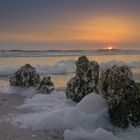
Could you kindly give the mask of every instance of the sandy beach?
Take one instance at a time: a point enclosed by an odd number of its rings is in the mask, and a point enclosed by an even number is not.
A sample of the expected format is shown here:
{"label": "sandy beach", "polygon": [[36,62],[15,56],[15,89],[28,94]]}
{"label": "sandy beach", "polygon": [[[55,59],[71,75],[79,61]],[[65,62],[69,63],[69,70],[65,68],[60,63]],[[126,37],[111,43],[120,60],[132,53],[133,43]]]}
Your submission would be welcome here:
{"label": "sandy beach", "polygon": [[[1,92],[0,97],[0,140],[63,140],[63,136],[59,132],[55,132],[37,131],[33,131],[30,129],[21,129],[15,126],[13,126],[10,124],[10,120],[11,116],[16,115],[22,113],[29,113],[30,111],[31,110],[23,109],[18,109],[17,107],[22,104],[25,98],[25,97],[19,95],[13,94],[12,95],[8,94],[2,94]],[[8,121],[5,121],[5,119],[7,120],[8,118]]]}

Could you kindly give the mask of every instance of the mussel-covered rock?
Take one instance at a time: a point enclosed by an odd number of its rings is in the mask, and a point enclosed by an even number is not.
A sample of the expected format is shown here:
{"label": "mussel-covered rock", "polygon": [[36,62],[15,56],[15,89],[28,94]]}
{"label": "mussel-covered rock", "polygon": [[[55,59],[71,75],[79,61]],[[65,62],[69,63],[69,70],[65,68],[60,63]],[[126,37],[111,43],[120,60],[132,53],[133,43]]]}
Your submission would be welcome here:
{"label": "mussel-covered rock", "polygon": [[9,81],[11,86],[15,86],[24,87],[34,86],[40,81],[40,77],[35,68],[33,67],[29,64],[25,64],[25,65],[17,70],[14,74],[10,75],[10,79]]}
{"label": "mussel-covered rock", "polygon": [[71,99],[74,101],[79,102],[83,97],[92,92],[98,92],[98,88],[99,72],[99,64],[97,62],[93,61],[90,62],[87,58],[86,56],[81,56],[76,62],[76,66],[77,66],[76,70],[76,74],[75,77],[70,80],[67,84],[66,93],[67,97],[73,98]]}
{"label": "mussel-covered rock", "polygon": [[52,92],[54,89],[54,85],[52,81],[51,82],[51,78],[46,76],[46,77],[43,78],[40,82],[39,84],[38,82],[37,88],[36,86],[37,90],[38,90],[42,93],[48,94]]}
{"label": "mussel-covered rock", "polygon": [[121,66],[116,66],[116,65],[102,73],[101,77],[102,83],[102,91],[103,95],[106,99],[109,106],[109,113],[111,121],[113,124],[119,127],[127,128],[129,125],[130,124],[134,126],[140,125],[140,90],[138,86],[133,79],[133,75],[130,69],[126,66],[125,65]]}
{"label": "mussel-covered rock", "polygon": [[136,82],[137,87],[140,89],[140,82]]}

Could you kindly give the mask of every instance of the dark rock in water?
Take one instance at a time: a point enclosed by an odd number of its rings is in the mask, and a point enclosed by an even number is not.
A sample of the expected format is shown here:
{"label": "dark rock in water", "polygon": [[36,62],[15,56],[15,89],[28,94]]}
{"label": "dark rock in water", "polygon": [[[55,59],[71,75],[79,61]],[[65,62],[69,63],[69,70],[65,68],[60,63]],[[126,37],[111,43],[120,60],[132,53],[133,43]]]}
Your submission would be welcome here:
{"label": "dark rock in water", "polygon": [[43,93],[49,93],[54,90],[54,86],[52,82],[51,83],[51,78],[46,76],[47,77],[44,77],[41,81],[40,78],[39,74],[35,71],[37,70],[29,64],[26,64],[22,67],[16,72],[10,76],[10,81],[9,81],[11,86],[27,87],[32,86],[36,87],[37,89],[38,90]]}
{"label": "dark rock in water", "polygon": [[116,65],[109,69],[101,75],[102,85],[102,91],[103,95],[106,99],[109,106],[109,113],[111,121],[114,125],[120,127],[127,128],[129,125],[130,124],[134,126],[140,125],[140,89],[133,79],[133,75],[130,69],[126,66],[116,66]]}
{"label": "dark rock in water", "polygon": [[67,84],[66,93],[67,97],[73,98],[71,99],[74,101],[79,102],[83,97],[92,92],[97,92],[98,94],[98,88],[99,72],[99,64],[97,62],[93,61],[90,62],[87,58],[86,56],[81,56],[76,62],[77,69],[76,70],[76,76],[70,80]]}
{"label": "dark rock in water", "polygon": [[38,73],[37,74],[36,69],[29,64],[25,64],[24,66],[17,70],[17,72],[13,73],[15,74],[10,75],[10,81],[9,81],[11,86],[15,86],[24,87],[34,86],[40,81],[40,77]]}
{"label": "dark rock in water", "polygon": [[125,66],[120,66],[120,67],[116,65],[115,64],[112,68],[107,70],[101,74],[102,88],[102,92],[104,96],[107,100],[109,104],[114,106],[115,105],[119,104],[124,95],[125,91],[124,90],[125,85],[129,84],[128,85],[128,86],[130,85],[130,81],[133,81],[133,75],[131,71],[128,67],[124,65]]}
{"label": "dark rock in water", "polygon": [[[79,57],[79,58],[76,62],[76,75],[79,77],[83,77],[83,75],[85,75],[87,71],[87,70],[89,67],[89,61],[86,56],[83,56]],[[87,76],[87,75],[86,74],[86,76]]]}
{"label": "dark rock in water", "polygon": [[40,82],[37,86],[36,89],[37,87],[37,91],[38,90],[42,93],[48,94],[54,90],[54,85],[51,80],[51,78],[46,76],[46,77],[43,78],[41,82],[40,80]]}
{"label": "dark rock in water", "polygon": [[136,84],[140,90],[140,82],[136,82]]}

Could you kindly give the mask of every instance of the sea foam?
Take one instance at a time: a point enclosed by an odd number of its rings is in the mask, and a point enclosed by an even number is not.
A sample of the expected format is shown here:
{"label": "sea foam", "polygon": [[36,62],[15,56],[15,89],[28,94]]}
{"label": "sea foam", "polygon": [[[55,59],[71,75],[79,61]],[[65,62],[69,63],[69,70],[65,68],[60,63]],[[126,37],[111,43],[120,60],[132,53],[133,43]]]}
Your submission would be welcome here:
{"label": "sea foam", "polygon": [[13,118],[12,124],[15,125],[19,126],[21,128],[31,128],[34,130],[41,130],[56,131],[63,132],[64,138],[66,140],[139,140],[140,136],[140,129],[139,127],[135,128],[131,127],[127,130],[125,130],[118,128],[114,127],[110,122],[108,114],[108,107],[105,100],[101,95],[97,95],[96,93],[92,93],[83,98],[78,104],[77,104],[66,98],[65,93],[62,91],[54,91],[51,95],[37,94],[35,95],[31,98],[27,98],[24,103],[24,104],[19,107],[21,109],[30,109],[34,110],[34,112],[25,114],[18,115],[14,117]]}

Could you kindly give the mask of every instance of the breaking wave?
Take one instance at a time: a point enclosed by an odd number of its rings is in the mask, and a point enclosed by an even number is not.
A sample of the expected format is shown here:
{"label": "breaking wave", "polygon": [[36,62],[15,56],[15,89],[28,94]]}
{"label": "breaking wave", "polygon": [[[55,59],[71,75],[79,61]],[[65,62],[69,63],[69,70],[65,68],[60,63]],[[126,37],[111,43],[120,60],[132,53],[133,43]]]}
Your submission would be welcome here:
{"label": "breaking wave", "polygon": [[50,56],[54,57],[59,56],[78,56],[83,55],[90,56],[107,55],[122,55],[120,54],[133,55],[140,54],[140,51],[138,50],[109,50],[111,51],[103,50],[70,50],[72,51],[63,50],[65,51],[61,50],[52,50],[48,51],[44,50],[37,51],[36,49],[36,51],[32,50],[28,51],[30,50],[0,50],[0,57],[50,57]]}
{"label": "breaking wave", "polygon": [[[40,64],[34,65],[35,66],[39,74],[43,75],[47,74],[52,75],[62,75],[71,74],[75,72],[76,68],[75,64],[75,60],[73,60],[69,59],[71,60],[61,61],[60,61],[53,65],[38,65]],[[129,62],[117,61],[111,61],[107,62],[104,62],[100,63],[101,69],[104,69],[109,68],[116,64],[119,65],[124,65],[124,64],[129,66],[131,68],[140,68],[140,61],[134,61],[127,63]],[[1,67],[0,70],[0,76],[8,76],[16,71],[18,71],[16,70],[22,66],[20,65],[9,65],[5,67]]]}

